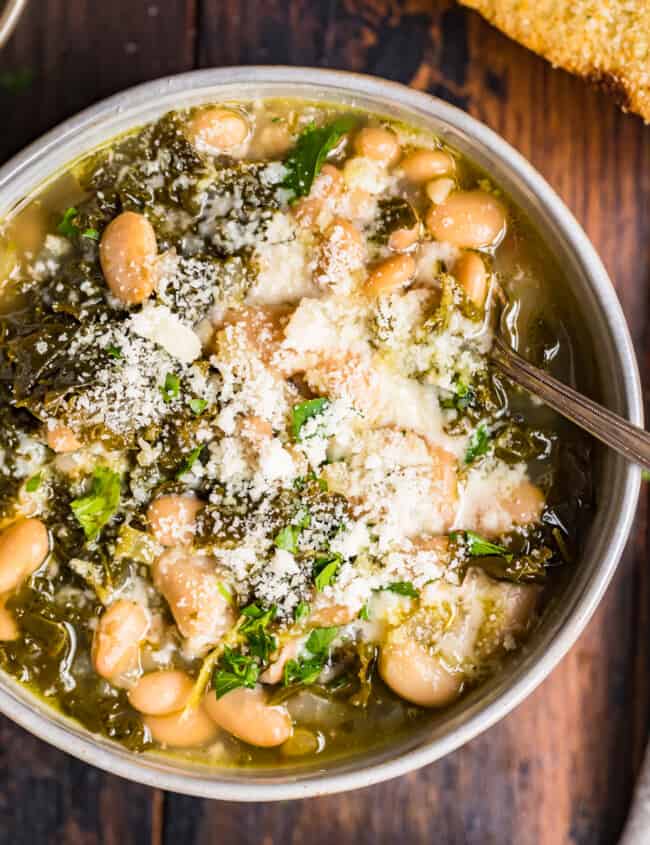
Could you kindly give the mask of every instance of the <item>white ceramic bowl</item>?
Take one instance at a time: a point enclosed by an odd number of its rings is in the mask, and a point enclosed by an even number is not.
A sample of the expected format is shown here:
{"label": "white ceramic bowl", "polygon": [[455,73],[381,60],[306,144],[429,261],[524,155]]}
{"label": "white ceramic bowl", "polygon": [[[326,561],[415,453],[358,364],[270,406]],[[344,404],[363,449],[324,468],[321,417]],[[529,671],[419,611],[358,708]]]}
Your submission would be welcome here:
{"label": "white ceramic bowl", "polygon": [[[603,399],[609,407],[641,425],[642,407],[637,363],[621,309],[606,271],[582,229],[552,189],[528,163],[500,137],[463,112],[439,100],[391,82],[349,73],[285,67],[251,67],[198,71],[141,85],[100,103],[54,129],[0,169],[0,220],[23,198],[73,160],[123,131],[157,118],[169,109],[222,100],[285,96],[344,103],[403,119],[409,123],[431,129],[487,170],[528,215],[562,265],[592,336],[595,353],[594,370],[600,374]],[[353,789],[397,776],[440,758],[494,724],[533,691],[573,644],[589,620],[615,570],[632,524],[640,486],[640,472],[609,451],[603,456],[598,510],[582,558],[561,601],[550,608],[536,633],[507,669],[467,696],[428,726],[380,751],[370,752],[336,763],[283,771],[261,770],[209,769],[154,755],[137,755],[92,734],[51,710],[6,676],[0,677],[0,710],[28,731],[91,764],[138,782],[198,796],[241,801],[286,799]]]}

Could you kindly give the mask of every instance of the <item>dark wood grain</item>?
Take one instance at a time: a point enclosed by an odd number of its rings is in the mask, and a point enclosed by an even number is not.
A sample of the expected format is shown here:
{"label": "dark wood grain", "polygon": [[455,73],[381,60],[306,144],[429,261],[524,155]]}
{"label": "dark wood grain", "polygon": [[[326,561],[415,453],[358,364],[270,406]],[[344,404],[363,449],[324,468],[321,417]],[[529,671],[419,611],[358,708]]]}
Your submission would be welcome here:
{"label": "dark wood grain", "polygon": [[196,0],[165,0],[161,3],[121,0],[106,2],[86,2],[82,0],[31,0],[16,32],[0,57],[2,68],[28,69],[35,76],[31,87],[20,95],[2,94],[2,109],[8,124],[0,134],[0,158],[3,159],[60,121],[104,97],[145,80],[190,69],[194,64]]}
{"label": "dark wood grain", "polygon": [[[194,66],[270,63],[302,64],[370,72],[406,83],[449,100],[490,125],[530,159],[564,199],[593,240],[617,287],[644,371],[650,368],[648,293],[650,286],[650,129],[580,81],[555,70],[484,23],[478,16],[444,0],[163,0],[113,0],[109,3],[32,0],[30,12],[0,62],[0,68],[32,67],[36,77],[30,90],[18,96],[0,95],[8,125],[0,134],[0,160],[72,112],[127,85]],[[437,764],[393,782],[351,794],[289,803],[257,806],[212,802],[153,792],[92,770],[49,748],[4,720],[0,727],[0,843],[154,843],[200,845],[211,843],[395,843],[558,845],[603,845],[615,842],[623,822],[647,732],[650,707],[650,583],[646,558],[649,533],[645,495],[631,542],[612,585],[588,629],[557,670],[520,708],[491,730]]]}

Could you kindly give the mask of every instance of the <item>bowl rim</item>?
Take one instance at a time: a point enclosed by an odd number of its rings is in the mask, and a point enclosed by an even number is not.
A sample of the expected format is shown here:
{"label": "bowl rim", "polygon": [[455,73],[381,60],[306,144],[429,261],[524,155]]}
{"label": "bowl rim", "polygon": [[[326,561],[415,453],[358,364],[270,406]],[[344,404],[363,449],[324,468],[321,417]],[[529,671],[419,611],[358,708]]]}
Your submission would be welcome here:
{"label": "bowl rim", "polygon": [[[304,779],[285,777],[273,783],[255,778],[234,781],[211,775],[200,769],[191,775],[151,764],[151,758],[137,755],[95,738],[92,734],[69,729],[41,707],[33,696],[17,694],[17,685],[4,677],[0,683],[0,711],[31,733],[83,761],[136,782],[194,796],[235,801],[282,800],[335,793],[371,785],[409,772],[452,752],[504,717],[538,686],[573,645],[589,621],[615,571],[631,529],[640,490],[641,474],[637,466],[623,466],[619,481],[620,491],[613,531],[594,574],[544,654],[510,686],[453,730],[401,755],[347,771],[331,773],[321,770]],[[12,181],[24,179],[53,148],[62,148],[83,132],[101,126],[111,114],[151,105],[156,96],[180,96],[203,89],[213,89],[213,97],[219,100],[219,90],[234,84],[287,86],[286,96],[291,96],[291,85],[311,85],[343,94],[349,103],[364,95],[399,109],[410,109],[468,136],[478,149],[486,149],[535,197],[588,272],[590,283],[608,328],[621,370],[621,397],[632,423],[643,424],[643,405],[637,360],[623,312],[612,284],[597,253],[571,212],[534,167],[499,135],[463,111],[435,97],[377,77],[344,71],[270,65],[220,68],[192,71],[140,84],[105,99],[58,125],[0,167],[0,196]]]}

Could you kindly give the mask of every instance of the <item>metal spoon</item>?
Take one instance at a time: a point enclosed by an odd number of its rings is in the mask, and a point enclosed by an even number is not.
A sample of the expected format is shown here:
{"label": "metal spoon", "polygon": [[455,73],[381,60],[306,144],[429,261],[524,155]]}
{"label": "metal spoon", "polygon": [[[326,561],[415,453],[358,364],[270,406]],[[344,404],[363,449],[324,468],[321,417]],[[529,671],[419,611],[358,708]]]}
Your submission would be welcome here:
{"label": "metal spoon", "polygon": [[27,4],[27,0],[9,0],[0,14],[0,47],[9,38],[18,22],[19,19]]}
{"label": "metal spoon", "polygon": [[[645,469],[650,471],[650,434],[574,390],[551,376],[545,371],[531,364],[511,348],[498,333],[503,327],[504,310],[501,310],[501,320],[498,320],[491,355],[492,361],[507,377],[541,399],[549,406],[627,458]],[[650,845],[650,748],[649,744],[635,791],[635,795],[619,845]],[[495,298],[503,307],[507,301],[502,290],[496,285]]]}
{"label": "metal spoon", "polygon": [[551,376],[545,371],[531,364],[508,346],[501,336],[496,333],[491,353],[491,357],[496,366],[511,380],[541,399],[549,406],[631,461],[650,471],[650,434]]}

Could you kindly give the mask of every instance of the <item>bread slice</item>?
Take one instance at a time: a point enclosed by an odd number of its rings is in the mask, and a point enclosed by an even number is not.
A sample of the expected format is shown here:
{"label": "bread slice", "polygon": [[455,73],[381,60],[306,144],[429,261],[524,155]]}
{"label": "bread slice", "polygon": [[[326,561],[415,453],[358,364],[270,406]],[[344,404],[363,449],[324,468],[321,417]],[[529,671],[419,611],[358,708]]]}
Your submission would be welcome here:
{"label": "bread slice", "polygon": [[623,109],[636,112],[650,123],[650,0],[459,0],[462,4],[478,11],[489,21],[509,36],[552,62],[601,86],[614,96]]}

